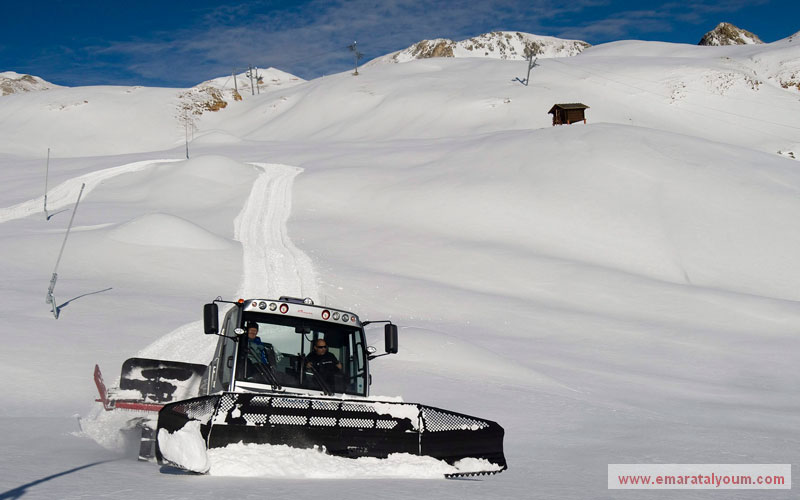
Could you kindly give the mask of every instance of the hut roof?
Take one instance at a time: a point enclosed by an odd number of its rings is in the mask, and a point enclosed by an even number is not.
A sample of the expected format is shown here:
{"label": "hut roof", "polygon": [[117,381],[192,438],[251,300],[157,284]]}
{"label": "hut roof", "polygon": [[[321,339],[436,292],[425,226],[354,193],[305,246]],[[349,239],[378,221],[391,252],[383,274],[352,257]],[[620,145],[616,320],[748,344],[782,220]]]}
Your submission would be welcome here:
{"label": "hut roof", "polygon": [[581,103],[564,103],[560,104],[554,104],[552,108],[547,112],[550,114],[554,113],[557,108],[565,110],[574,109],[587,109],[590,107]]}

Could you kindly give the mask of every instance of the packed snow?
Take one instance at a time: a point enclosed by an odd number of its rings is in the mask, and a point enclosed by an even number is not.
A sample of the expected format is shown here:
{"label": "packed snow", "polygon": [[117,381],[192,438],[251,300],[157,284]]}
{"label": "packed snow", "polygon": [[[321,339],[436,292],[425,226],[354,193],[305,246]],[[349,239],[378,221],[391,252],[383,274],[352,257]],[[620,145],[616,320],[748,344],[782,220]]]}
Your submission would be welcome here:
{"label": "packed snow", "polygon": [[385,459],[366,457],[351,459],[327,455],[324,449],[317,448],[300,450],[283,445],[261,445],[237,443],[221,448],[215,448],[208,451],[209,474],[213,476],[256,477],[301,479],[383,479],[394,478],[417,479],[440,479],[446,474],[463,473],[493,470],[498,470],[497,466],[483,459],[464,459],[451,466],[445,462],[429,457],[396,453]]}
{"label": "packed snow", "polygon": [[[187,160],[177,90],[134,87],[73,87],[0,96],[0,312],[3,322],[0,484],[0,496],[11,498],[221,498],[371,498],[610,498],[606,476],[608,463],[787,463],[800,464],[800,368],[795,359],[800,345],[800,226],[800,89],[790,85],[800,59],[800,43],[791,37],[768,45],[713,47],[629,41],[595,46],[574,57],[540,60],[525,87],[526,61],[467,58],[428,59],[365,68],[357,78],[347,72],[270,90],[197,117]],[[357,312],[361,319],[390,319],[400,327],[400,353],[373,361],[371,392],[495,420],[504,427],[508,471],[477,481],[417,480],[442,475],[446,465],[403,455],[384,462],[346,461],[312,450],[230,448],[211,450],[205,477],[134,460],[139,445],[129,419],[148,416],[102,410],[91,374],[97,362],[111,386],[125,358],[137,356],[207,364],[217,338],[202,334],[202,304],[243,295],[309,295],[319,303]],[[86,187],[58,272],[55,292],[61,316],[55,320],[44,298],[80,184]],[[551,128],[550,106],[570,102],[588,104],[587,123]],[[43,206],[46,148],[51,148],[47,218]],[[706,498],[708,493],[660,491],[659,498]],[[382,328],[368,329],[371,342],[381,351]],[[178,435],[175,453],[184,453],[192,438]],[[758,498],[758,492],[726,492],[726,498]],[[770,491],[770,498],[791,498],[790,492]]]}

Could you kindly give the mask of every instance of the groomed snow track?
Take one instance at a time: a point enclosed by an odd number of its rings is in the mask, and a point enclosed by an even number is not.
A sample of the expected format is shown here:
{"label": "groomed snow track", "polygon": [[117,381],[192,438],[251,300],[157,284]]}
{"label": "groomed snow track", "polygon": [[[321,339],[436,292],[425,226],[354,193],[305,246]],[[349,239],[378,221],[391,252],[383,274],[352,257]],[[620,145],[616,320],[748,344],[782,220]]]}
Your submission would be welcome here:
{"label": "groomed snow track", "polygon": [[303,297],[318,297],[316,280],[310,258],[293,244],[288,234],[287,225],[292,206],[292,189],[294,178],[301,172],[300,168],[277,164],[253,163],[261,171],[242,210],[234,221],[234,238],[243,245],[243,276],[237,297],[277,297],[283,295],[291,295]]}

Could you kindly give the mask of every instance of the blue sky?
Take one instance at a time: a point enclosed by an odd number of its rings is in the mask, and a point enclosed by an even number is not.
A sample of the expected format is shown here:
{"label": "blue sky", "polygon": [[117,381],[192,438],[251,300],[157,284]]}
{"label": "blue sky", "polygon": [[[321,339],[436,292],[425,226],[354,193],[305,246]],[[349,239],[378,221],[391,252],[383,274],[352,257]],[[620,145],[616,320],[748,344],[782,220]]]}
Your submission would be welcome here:
{"label": "blue sky", "polygon": [[624,39],[654,40],[696,44],[703,34],[724,20],[755,33],[768,43],[800,31],[800,0],[723,0],[653,3],[618,0],[574,0],[567,2],[548,0],[507,1],[441,0],[258,1],[238,3],[172,0],[99,1],[64,1],[12,2],[1,0],[4,5],[0,19],[0,72],[9,70],[37,75],[57,84],[73,86],[99,84],[187,87],[211,78],[241,71],[250,64],[262,67],[274,66],[307,79],[349,69],[353,57],[346,47],[356,40],[364,61],[408,46],[420,40],[439,37],[461,39],[496,30],[508,30],[582,40],[595,44]]}

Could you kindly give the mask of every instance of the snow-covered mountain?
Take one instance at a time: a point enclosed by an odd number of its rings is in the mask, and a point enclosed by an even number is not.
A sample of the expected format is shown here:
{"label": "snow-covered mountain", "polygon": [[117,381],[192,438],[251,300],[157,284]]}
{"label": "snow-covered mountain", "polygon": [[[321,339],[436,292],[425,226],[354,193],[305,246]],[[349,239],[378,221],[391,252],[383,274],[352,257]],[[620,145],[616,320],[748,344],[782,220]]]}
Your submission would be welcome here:
{"label": "snow-covered mountain", "polygon": [[46,81],[39,77],[26,74],[21,74],[11,71],[0,72],[0,96],[8,95],[23,92],[27,92],[45,90],[61,87]]}
{"label": "snow-covered mountain", "polygon": [[484,57],[498,59],[520,60],[526,59],[530,53],[539,58],[567,57],[576,55],[591,45],[585,42],[576,40],[570,40],[519,32],[499,31],[487,33],[461,41],[456,41],[442,38],[430,40],[423,40],[405,49],[379,57],[371,61],[366,65],[385,63],[400,63],[418,59],[441,57]]}
{"label": "snow-covered mountain", "polygon": [[247,72],[232,76],[220,77],[206,81],[180,93],[180,112],[197,117],[206,112],[215,112],[226,108],[229,102],[243,100],[243,94],[254,95],[291,87],[306,81],[296,76],[271,67],[266,69],[253,68],[252,80]]}
{"label": "snow-covered mountain", "polygon": [[[249,93],[271,91],[280,88],[287,88],[304,82],[305,80],[291,74],[272,67],[264,69],[262,68],[254,68],[252,81],[247,72],[243,72],[236,75],[235,82],[233,75],[215,78],[198,84],[196,87],[211,87],[226,91],[230,91],[237,88],[240,94],[245,92]],[[251,89],[251,81],[256,83]]]}
{"label": "snow-covered mountain", "polygon": [[722,22],[712,30],[706,33],[697,45],[708,46],[739,45],[762,44],[764,43],[758,36],[746,30],[737,27],[730,23]]}
{"label": "snow-covered mountain", "polygon": [[[616,42],[588,48],[577,57],[541,58],[524,86],[525,62],[485,57],[440,57],[371,65],[354,78],[349,71],[228,101],[231,82],[205,85],[222,93],[226,107],[197,115],[187,161],[180,116],[181,90],[134,87],[79,87],[13,94],[0,99],[0,311],[5,335],[0,355],[0,426],[0,491],[10,498],[143,498],[225,498],[243,482],[223,477],[176,476],[167,469],[122,458],[126,436],[97,404],[91,369],[99,362],[111,386],[123,360],[134,355],[207,363],[215,338],[202,334],[200,306],[216,297],[313,295],[318,303],[355,311],[366,319],[389,318],[400,327],[400,353],[371,363],[372,394],[402,397],[491,419],[503,425],[509,471],[483,481],[457,482],[388,479],[366,485],[363,468],[341,468],[322,453],[269,452],[227,474],[253,474],[251,496],[322,499],[334,491],[353,500],[368,500],[384,485],[397,498],[606,498],[608,463],[800,463],[796,353],[800,350],[800,229],[796,222],[800,207],[800,90],[788,83],[798,71],[800,36],[767,44],[714,47],[635,41]],[[59,269],[56,295],[61,317],[56,321],[43,299],[81,186],[85,189]],[[548,109],[566,101],[588,104],[587,124],[553,127]],[[388,477],[404,464],[368,464],[370,477]],[[707,491],[660,493],[659,498],[704,499]],[[328,471],[335,479],[297,479],[307,470]],[[46,217],[44,210],[46,148],[51,148]],[[380,348],[380,327],[367,338]],[[730,498],[754,498],[751,490]]]}

